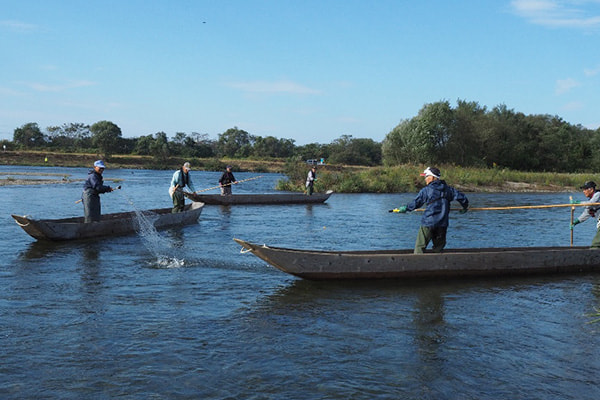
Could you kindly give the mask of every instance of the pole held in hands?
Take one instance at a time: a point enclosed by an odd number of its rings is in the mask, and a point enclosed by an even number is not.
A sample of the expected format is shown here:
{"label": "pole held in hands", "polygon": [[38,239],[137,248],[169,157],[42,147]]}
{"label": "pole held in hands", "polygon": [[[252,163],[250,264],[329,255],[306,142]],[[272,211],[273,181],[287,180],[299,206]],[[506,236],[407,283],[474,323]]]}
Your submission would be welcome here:
{"label": "pole held in hands", "polygon": [[211,190],[217,189],[223,186],[228,186],[233,184],[237,184],[253,180],[263,177],[262,175],[259,176],[242,180],[222,185],[215,186],[197,191],[193,192],[193,194],[195,194]]}
{"label": "pole held in hands", "polygon": [[[117,190],[121,189],[121,185],[117,186],[116,188],[112,188],[111,192]],[[77,204],[83,201],[81,200],[83,199],[78,199],[80,200],[75,201],[75,204]]]}

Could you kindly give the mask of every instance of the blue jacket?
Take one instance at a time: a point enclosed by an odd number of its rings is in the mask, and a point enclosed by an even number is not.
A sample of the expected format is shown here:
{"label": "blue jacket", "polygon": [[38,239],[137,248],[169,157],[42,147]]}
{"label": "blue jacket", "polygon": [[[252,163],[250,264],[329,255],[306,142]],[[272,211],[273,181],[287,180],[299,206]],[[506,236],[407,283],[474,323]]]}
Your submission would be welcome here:
{"label": "blue jacket", "polygon": [[447,227],[449,223],[449,214],[451,201],[457,201],[461,204],[463,208],[467,208],[469,204],[467,197],[462,193],[454,188],[446,184],[445,180],[434,180],[420,191],[414,200],[407,205],[407,211],[412,211],[426,204],[426,209],[423,214],[421,225],[428,227]]}
{"label": "blue jacket", "polygon": [[93,169],[90,169],[88,175],[87,179],[84,183],[83,187],[84,191],[90,189],[94,192],[92,193],[98,195],[96,194],[110,192],[112,187],[103,185],[103,179],[102,175],[98,173]]}

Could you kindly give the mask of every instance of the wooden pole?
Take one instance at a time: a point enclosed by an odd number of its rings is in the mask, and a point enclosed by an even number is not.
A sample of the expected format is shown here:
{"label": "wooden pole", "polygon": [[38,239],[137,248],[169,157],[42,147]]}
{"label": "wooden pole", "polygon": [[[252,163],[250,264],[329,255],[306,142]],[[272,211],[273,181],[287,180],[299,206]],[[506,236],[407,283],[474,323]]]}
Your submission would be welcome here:
{"label": "wooden pole", "polygon": [[[540,205],[507,206],[491,207],[469,207],[467,211],[481,211],[504,210],[531,209],[543,209],[547,208],[568,207],[574,208],[575,207],[600,206],[600,203],[593,203],[573,204],[569,203],[569,204]],[[452,208],[451,211],[458,211],[463,210],[460,208]],[[421,208],[413,211],[424,211],[426,210]],[[390,210],[391,213],[393,210]]]}
{"label": "wooden pole", "polygon": [[[217,186],[216,186],[208,188],[193,192],[195,194],[211,190],[220,188],[221,186],[221,185]],[[235,184],[239,184],[240,183],[249,181],[261,178],[262,176],[263,175],[239,181],[236,181]],[[229,183],[222,186],[228,186],[234,183]]]}
{"label": "wooden pole", "polygon": [[[571,247],[573,246],[574,242],[574,236],[573,227],[574,217],[575,207],[573,206],[571,207],[570,228],[570,243]],[[571,204],[573,199],[571,195],[570,198]]]}

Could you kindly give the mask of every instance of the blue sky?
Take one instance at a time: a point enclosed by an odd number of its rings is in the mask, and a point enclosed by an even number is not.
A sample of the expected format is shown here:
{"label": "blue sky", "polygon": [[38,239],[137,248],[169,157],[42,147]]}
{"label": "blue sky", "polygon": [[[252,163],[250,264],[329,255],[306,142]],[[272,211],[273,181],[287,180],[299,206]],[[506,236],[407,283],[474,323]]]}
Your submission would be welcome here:
{"label": "blue sky", "polygon": [[90,124],[105,119],[117,124],[126,138],[164,132],[171,138],[178,132],[203,132],[213,138],[235,126],[254,135],[294,139],[297,144],[328,143],[343,135],[380,141],[402,120],[414,117],[425,104],[447,99],[455,107],[457,99],[475,101],[489,109],[501,104],[524,114],[551,114],[592,129],[600,127],[600,0],[393,1],[315,0],[221,1],[81,0],[0,0],[0,139],[12,139],[14,129],[32,121],[42,128],[74,122]]}

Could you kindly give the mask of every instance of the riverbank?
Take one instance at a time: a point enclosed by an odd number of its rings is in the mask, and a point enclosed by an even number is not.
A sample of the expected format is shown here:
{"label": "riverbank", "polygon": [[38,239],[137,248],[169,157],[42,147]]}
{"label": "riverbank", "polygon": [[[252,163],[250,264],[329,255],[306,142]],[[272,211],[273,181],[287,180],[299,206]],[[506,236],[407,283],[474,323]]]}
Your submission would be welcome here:
{"label": "riverbank", "polygon": [[[499,168],[485,169],[450,166],[440,166],[444,180],[463,192],[575,192],[585,181],[598,179],[594,174],[540,173],[515,171]],[[319,193],[330,189],[340,193],[383,193],[416,192],[425,184],[419,174],[426,167],[422,165],[405,165],[390,167],[364,167],[333,165],[327,165],[318,167],[316,189]],[[212,159],[193,158],[189,159],[171,158],[159,161],[149,156],[125,155],[113,155],[106,161],[109,169],[152,169],[157,170],[176,169],[186,161],[190,161],[193,170],[218,171],[224,170],[227,165],[232,165],[234,171],[262,173],[282,173],[288,177],[278,183],[277,190],[303,191],[308,166],[302,162],[291,165],[283,160]],[[100,156],[96,154],[76,153],[61,153],[30,151],[0,151],[0,165],[16,165],[89,168]],[[0,176],[0,185],[62,184],[70,181],[68,176],[29,177],[25,175],[12,173],[12,176]]]}

